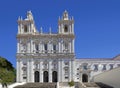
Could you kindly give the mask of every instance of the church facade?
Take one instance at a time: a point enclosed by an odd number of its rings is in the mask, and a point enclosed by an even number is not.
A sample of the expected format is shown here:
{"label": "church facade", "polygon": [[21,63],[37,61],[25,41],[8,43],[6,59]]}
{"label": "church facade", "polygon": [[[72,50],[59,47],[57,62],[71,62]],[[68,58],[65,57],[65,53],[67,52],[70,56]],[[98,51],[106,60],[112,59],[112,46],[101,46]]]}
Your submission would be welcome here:
{"label": "church facade", "polygon": [[90,82],[94,81],[94,76],[117,67],[120,67],[120,57],[119,55],[113,58],[107,58],[109,59],[103,58],[98,58],[90,59],[88,58],[76,59],[75,55],[74,44],[75,40],[74,27],[74,21],[73,17],[69,17],[68,12],[66,11],[65,10],[61,18],[59,18],[58,23],[58,33],[55,34],[51,32],[51,28],[49,32],[50,33],[42,33],[42,27],[39,33],[38,30],[37,31],[35,24],[33,16],[30,10],[27,13],[27,17],[23,20],[20,16],[18,19],[18,25],[17,44],[17,56],[16,54],[17,60],[17,82],[65,82],[73,81],[77,82],[81,81],[82,82]]}

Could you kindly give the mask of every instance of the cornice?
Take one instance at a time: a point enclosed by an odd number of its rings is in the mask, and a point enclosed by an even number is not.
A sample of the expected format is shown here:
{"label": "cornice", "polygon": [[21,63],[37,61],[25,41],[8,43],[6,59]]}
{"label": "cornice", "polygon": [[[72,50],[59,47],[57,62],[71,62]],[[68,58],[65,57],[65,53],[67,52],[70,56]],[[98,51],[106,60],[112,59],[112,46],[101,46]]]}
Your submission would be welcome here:
{"label": "cornice", "polygon": [[34,34],[18,34],[17,36],[18,40],[20,38],[70,38],[74,39],[75,38],[74,34],[36,34],[32,33]]}
{"label": "cornice", "polygon": [[62,58],[70,59],[74,59],[75,57],[75,55],[73,54],[35,54],[37,55],[31,54],[26,54],[18,53],[16,56],[17,59],[21,59],[21,58],[25,59],[29,58],[33,59],[31,58],[36,59],[34,58],[39,59],[37,58],[42,59],[64,59]]}

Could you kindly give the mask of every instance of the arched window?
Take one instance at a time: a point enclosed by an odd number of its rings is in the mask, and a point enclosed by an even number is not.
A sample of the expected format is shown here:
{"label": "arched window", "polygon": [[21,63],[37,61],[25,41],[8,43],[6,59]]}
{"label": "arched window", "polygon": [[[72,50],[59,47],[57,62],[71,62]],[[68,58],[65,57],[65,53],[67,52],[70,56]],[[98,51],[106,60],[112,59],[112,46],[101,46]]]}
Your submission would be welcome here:
{"label": "arched window", "polygon": [[44,44],[44,50],[47,51],[48,49],[47,44]]}
{"label": "arched window", "polygon": [[64,32],[68,32],[68,26],[66,24],[64,27]]}
{"label": "arched window", "polygon": [[68,43],[65,43],[64,46],[67,51],[68,48]]}
{"label": "arched window", "polygon": [[53,44],[53,53],[56,53],[56,44]]}
{"label": "arched window", "polygon": [[36,53],[40,52],[39,51],[39,45],[37,44],[35,44]]}
{"label": "arched window", "polygon": [[88,75],[87,74],[83,74],[82,77],[82,82],[88,82]]}
{"label": "arched window", "polygon": [[28,30],[27,25],[24,25],[24,31],[25,33],[29,31]]}
{"label": "arched window", "polygon": [[48,82],[49,78],[48,79],[49,76],[48,71],[44,71],[43,74],[43,78],[44,82]]}
{"label": "arched window", "polygon": [[34,80],[35,82],[39,82],[39,71],[35,71],[34,74]]}

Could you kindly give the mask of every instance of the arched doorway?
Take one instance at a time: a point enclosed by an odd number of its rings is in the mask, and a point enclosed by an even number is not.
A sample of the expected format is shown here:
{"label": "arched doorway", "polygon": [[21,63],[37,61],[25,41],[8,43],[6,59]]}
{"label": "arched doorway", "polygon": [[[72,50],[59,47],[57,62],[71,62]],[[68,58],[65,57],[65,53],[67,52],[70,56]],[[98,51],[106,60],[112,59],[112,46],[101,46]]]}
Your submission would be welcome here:
{"label": "arched doorway", "polygon": [[35,71],[34,76],[34,80],[35,82],[39,82],[39,72],[37,71]]}
{"label": "arched doorway", "polygon": [[52,82],[57,82],[57,73],[58,72],[54,71],[52,73]]}
{"label": "arched doorway", "polygon": [[87,74],[83,74],[82,77],[82,82],[88,82],[88,75]]}
{"label": "arched doorway", "polygon": [[46,71],[44,71],[43,75],[44,79],[43,77],[44,82],[48,82],[48,72]]}

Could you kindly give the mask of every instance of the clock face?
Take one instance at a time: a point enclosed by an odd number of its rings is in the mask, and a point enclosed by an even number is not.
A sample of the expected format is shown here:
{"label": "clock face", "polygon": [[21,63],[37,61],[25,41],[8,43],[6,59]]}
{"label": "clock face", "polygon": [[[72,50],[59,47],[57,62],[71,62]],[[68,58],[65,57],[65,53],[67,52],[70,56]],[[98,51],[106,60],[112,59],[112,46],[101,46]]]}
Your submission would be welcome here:
{"label": "clock face", "polygon": [[68,32],[68,26],[66,24],[64,27],[64,32]]}

